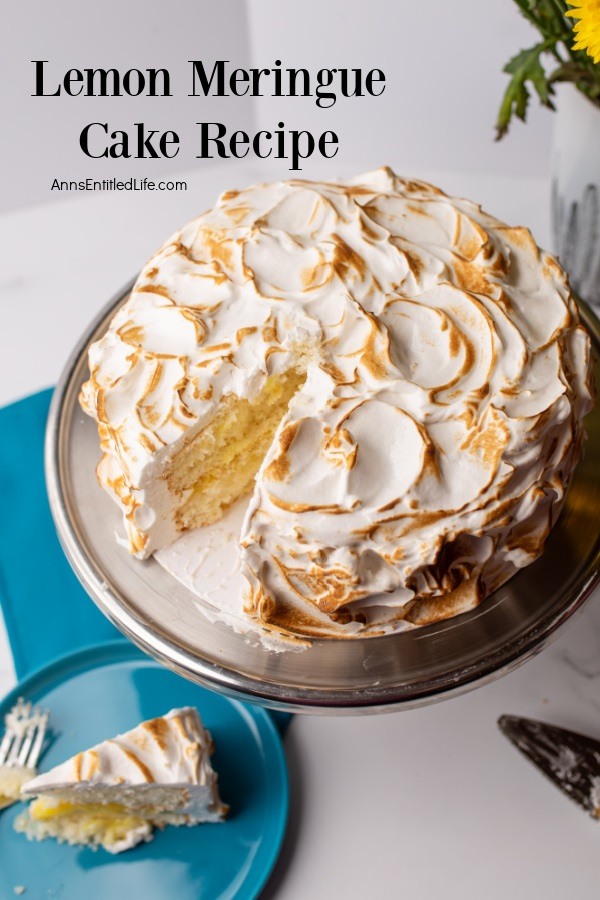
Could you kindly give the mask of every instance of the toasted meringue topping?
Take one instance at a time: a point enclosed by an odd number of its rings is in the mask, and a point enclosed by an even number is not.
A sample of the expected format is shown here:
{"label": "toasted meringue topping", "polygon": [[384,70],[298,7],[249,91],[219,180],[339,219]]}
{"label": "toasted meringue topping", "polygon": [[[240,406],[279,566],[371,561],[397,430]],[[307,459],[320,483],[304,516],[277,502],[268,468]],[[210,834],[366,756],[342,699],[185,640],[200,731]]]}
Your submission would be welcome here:
{"label": "toasted meringue topping", "polygon": [[187,707],[172,710],[164,716],[144,722],[126,733],[105,741],[72,757],[63,763],[29,781],[23,789],[23,794],[28,795],[58,791],[78,784],[129,787],[146,784],[191,786],[212,783],[213,771],[210,762],[212,739],[204,727],[195,709]]}
{"label": "toasted meringue topping", "polygon": [[[90,378],[81,391],[83,408],[98,421],[103,455],[97,475],[123,509],[131,552],[143,558],[176,538],[175,505],[162,474],[169,459],[214,417],[224,397],[257,398],[268,377],[295,367],[301,346],[308,377],[293,399],[259,472],[240,536],[245,612],[263,628],[312,636],[380,633],[433,619],[431,603],[470,583],[472,605],[537,556],[558,513],[583,440],[582,418],[591,407],[589,341],[557,260],[538,248],[528,230],[506,226],[469,201],[450,197],[426,183],[403,180],[384,168],[345,183],[289,181],[222,195],[215,208],[186,225],[151,259],[105,335],[89,349]],[[469,608],[462,590],[459,609]],[[458,609],[446,601],[447,615]]]}

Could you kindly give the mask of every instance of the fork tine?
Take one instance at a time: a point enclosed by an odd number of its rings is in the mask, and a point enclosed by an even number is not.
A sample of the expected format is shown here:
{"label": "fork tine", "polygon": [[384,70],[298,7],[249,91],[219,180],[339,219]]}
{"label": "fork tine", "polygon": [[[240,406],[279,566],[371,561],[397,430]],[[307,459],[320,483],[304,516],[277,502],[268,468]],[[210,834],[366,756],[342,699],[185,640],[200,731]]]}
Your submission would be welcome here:
{"label": "fork tine", "polygon": [[10,729],[7,728],[0,744],[0,765],[4,765],[6,761],[14,735],[14,732]]}
{"label": "fork tine", "polygon": [[16,703],[5,717],[6,728],[0,746],[0,765],[4,765],[8,759],[12,744],[17,734],[12,727],[14,722],[20,718],[25,704],[23,698],[19,697]]}
{"label": "fork tine", "polygon": [[0,766],[5,765],[9,767],[24,766],[34,768],[41,753],[46,733],[49,716],[48,710],[42,711],[39,706],[34,708],[30,701],[26,701],[21,697],[5,717],[6,729],[0,744]]}
{"label": "fork tine", "polygon": [[28,701],[27,703],[22,697],[19,697],[16,705],[11,711],[17,718],[21,719],[28,718],[30,713],[32,704]]}
{"label": "fork tine", "polygon": [[33,743],[40,718],[40,711],[38,707],[34,712],[26,731],[24,739],[17,760],[17,765],[21,766],[25,765],[31,747]]}
{"label": "fork tine", "polygon": [[10,767],[16,765],[24,739],[24,733],[16,734],[6,761],[6,765]]}
{"label": "fork tine", "polygon": [[37,733],[33,741],[26,764],[28,767],[35,768],[41,752],[45,736],[49,717],[49,711],[45,710],[38,721]]}

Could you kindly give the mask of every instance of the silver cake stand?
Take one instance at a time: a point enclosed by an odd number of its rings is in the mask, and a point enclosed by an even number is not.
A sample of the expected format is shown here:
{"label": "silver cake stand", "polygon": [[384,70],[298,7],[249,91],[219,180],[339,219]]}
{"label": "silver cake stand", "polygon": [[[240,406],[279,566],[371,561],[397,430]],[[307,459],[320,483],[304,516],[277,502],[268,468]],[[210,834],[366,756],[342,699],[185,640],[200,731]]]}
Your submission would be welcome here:
{"label": "silver cake stand", "polygon": [[[49,498],[58,533],[67,557],[88,594],[110,620],[139,647],[179,674],[218,691],[282,710],[334,714],[390,710],[418,706],[455,695],[495,679],[538,653],[590,596],[599,579],[600,543],[597,514],[600,509],[600,410],[598,406],[585,420],[589,437],[563,512],[548,540],[542,557],[517,575],[473,611],[438,624],[390,636],[353,641],[321,640],[303,652],[269,652],[221,623],[210,623],[199,609],[196,597],[153,559],[138,562],[116,543],[115,533],[120,532],[120,512],[96,481],[95,468],[99,455],[96,424],[81,412],[76,398],[87,375],[87,348],[106,328],[108,320],[130,292],[130,284],[106,308],[84,334],[67,365],[53,398],[47,430],[46,471]],[[582,305],[582,314],[594,340],[596,359],[600,356],[600,326],[594,316]]]}

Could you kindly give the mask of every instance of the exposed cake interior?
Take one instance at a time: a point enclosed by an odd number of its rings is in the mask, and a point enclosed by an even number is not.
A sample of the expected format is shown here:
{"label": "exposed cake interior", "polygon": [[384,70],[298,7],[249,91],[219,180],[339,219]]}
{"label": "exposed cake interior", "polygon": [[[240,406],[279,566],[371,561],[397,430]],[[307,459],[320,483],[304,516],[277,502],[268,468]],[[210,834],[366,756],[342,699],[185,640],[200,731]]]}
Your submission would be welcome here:
{"label": "exposed cake interior", "polygon": [[124,843],[129,843],[134,834],[140,841],[148,838],[152,832],[153,824],[142,811],[134,811],[118,803],[101,803],[81,805],[61,798],[41,796],[32,802],[26,814],[22,814],[15,822],[15,828],[31,838],[41,840],[47,837],[52,837],[62,842],[92,846],[102,846],[110,851],[119,850]]}
{"label": "exposed cake interior", "polygon": [[298,369],[291,369],[281,375],[269,376],[261,393],[251,401],[231,395],[224,400],[219,411],[210,424],[201,431],[171,459],[167,479],[171,491],[175,494],[185,494],[186,498],[177,511],[177,524],[181,531],[213,523],[222,517],[228,507],[240,497],[251,490],[256,475],[292,398],[306,380],[306,373]]}
{"label": "exposed cake interior", "polygon": [[169,825],[193,824],[203,821],[221,821],[224,808],[214,806],[210,789],[195,787],[193,810],[188,809],[189,793],[185,786],[138,786],[132,787],[90,786],[38,795],[15,822],[15,829],[37,840],[52,837],[62,842],[103,847],[111,852],[116,852],[150,838],[154,828]]}
{"label": "exposed cake interior", "polygon": [[0,810],[5,806],[10,804],[20,798],[20,788],[35,775],[35,770],[27,767],[19,766],[12,767],[4,766],[0,766]]}

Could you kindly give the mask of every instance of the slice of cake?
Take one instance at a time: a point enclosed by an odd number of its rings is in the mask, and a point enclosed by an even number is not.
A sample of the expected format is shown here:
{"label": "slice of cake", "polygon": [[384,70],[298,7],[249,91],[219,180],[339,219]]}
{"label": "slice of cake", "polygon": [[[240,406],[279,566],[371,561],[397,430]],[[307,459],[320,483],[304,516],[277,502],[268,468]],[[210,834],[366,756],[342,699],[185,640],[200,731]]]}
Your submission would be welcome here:
{"label": "slice of cake", "polygon": [[214,742],[193,707],[172,710],[164,716],[146,721],[126,733],[105,741],[79,754],[25,784],[21,796],[33,799],[26,811],[15,820],[15,828],[33,839],[42,840],[49,837],[71,844],[101,846],[111,853],[119,853],[152,838],[154,828],[169,825],[194,825],[198,823],[222,821],[229,808],[220,801],[216,774],[209,763]]}

